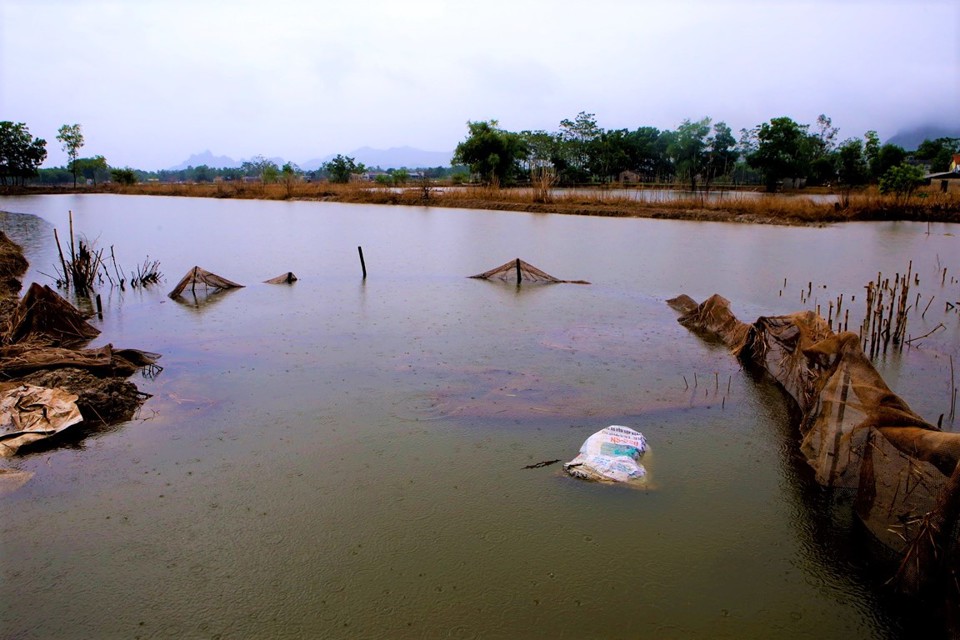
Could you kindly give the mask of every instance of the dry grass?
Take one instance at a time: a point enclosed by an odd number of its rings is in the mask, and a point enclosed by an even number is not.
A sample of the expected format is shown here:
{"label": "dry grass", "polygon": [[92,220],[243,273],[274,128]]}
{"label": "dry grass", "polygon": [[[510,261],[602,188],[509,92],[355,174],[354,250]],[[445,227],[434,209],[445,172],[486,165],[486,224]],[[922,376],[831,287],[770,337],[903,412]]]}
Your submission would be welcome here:
{"label": "dry grass", "polygon": [[658,195],[661,191],[645,192],[641,189],[595,188],[556,190],[547,198],[540,188],[519,188],[501,189],[480,186],[416,185],[400,188],[380,187],[366,183],[304,183],[294,185],[235,183],[194,184],[142,184],[126,187],[111,184],[106,191],[128,194],[276,200],[309,200],[388,205],[430,206],[620,217],[643,217],[806,225],[859,220],[887,220],[891,219],[946,222],[960,222],[960,185],[953,186],[946,195],[931,187],[906,201],[892,196],[882,196],[873,188],[849,195],[849,206],[841,207],[835,203],[839,198],[817,201],[809,196],[810,192],[771,195],[752,192],[725,191],[721,197]]}

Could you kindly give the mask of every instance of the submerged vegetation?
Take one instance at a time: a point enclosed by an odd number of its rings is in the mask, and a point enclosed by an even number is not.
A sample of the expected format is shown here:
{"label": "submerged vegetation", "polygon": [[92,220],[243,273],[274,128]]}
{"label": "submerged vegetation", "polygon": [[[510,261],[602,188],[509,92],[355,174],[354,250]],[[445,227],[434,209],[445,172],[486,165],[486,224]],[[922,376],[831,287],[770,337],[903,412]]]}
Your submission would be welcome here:
{"label": "submerged vegetation", "polygon": [[[95,292],[96,287],[108,282],[110,286],[124,290],[128,281],[117,263],[113,246],[110,247],[110,258],[113,269],[113,276],[104,257],[104,249],[98,249],[88,240],[80,238],[75,242],[73,230],[73,217],[72,210],[69,214],[69,237],[68,254],[65,255],[56,227],[53,232],[58,251],[60,264],[54,266],[55,280],[57,286],[66,290],[72,289],[79,297],[88,297]],[[162,274],[159,270],[159,261],[146,258],[129,277],[129,283],[134,289],[148,287],[161,281]]]}

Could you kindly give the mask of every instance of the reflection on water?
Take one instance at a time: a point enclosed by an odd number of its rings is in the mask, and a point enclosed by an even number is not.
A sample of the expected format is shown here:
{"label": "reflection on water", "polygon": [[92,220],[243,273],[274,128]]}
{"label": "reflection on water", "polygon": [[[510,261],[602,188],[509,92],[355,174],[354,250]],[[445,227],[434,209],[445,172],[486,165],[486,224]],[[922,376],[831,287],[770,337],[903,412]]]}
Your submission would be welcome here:
{"label": "reflection on water", "polygon": [[[799,200],[807,200],[818,203],[831,203],[839,201],[835,194],[804,193],[782,194],[771,194],[759,191],[745,189],[722,187],[694,191],[679,189],[651,188],[640,186],[633,188],[628,187],[592,188],[556,188],[551,190],[551,197],[560,200],[571,197],[582,196],[596,201],[611,200],[630,200],[649,203],[667,203],[681,200],[707,202],[743,202],[775,197]],[[534,196],[534,190],[527,188],[515,188],[508,191]],[[475,189],[475,187],[448,187],[440,190],[454,191]],[[402,188],[393,188],[394,191],[402,191]]]}
{"label": "reflection on water", "polygon": [[202,286],[200,290],[190,289],[185,290],[181,295],[172,298],[173,301],[185,308],[200,311],[212,306],[218,302],[225,300],[228,295],[237,289],[212,289]]}
{"label": "reflection on water", "polygon": [[[898,637],[921,627],[920,617],[891,600],[868,569],[843,496],[819,488],[797,458],[793,420],[779,390],[746,375],[724,349],[702,342],[677,324],[664,299],[677,293],[726,295],[741,318],[800,310],[799,291],[813,288],[809,307],[844,291],[847,300],[880,270],[891,275],[912,260],[922,296],[957,293],[934,276],[938,268],[958,271],[956,238],[942,225],[878,224],[807,229],[291,202],[253,202],[98,196],[3,198],[0,208],[39,216],[2,216],[0,226],[26,247],[36,281],[57,259],[51,228],[63,229],[72,209],[77,233],[114,246],[121,265],[156,258],[170,275],[199,264],[247,288],[180,305],[165,296],[174,283],[137,291],[105,290],[101,341],[163,353],[163,373],[136,383],[152,395],[136,420],[78,445],[20,457],[11,463],[33,478],[3,501],[1,615],[6,632],[24,638],[161,636],[396,637]],[[523,470],[539,460],[571,459],[587,435],[613,422],[641,430],[653,447],[656,491],[640,492],[574,481],[555,466]],[[925,344],[880,364],[892,387],[925,417],[944,411],[946,354],[957,356],[957,320],[943,313],[910,326],[915,336],[942,321],[947,328]],[[549,272],[595,283],[526,288],[467,279],[513,255]],[[264,279],[288,270],[301,279],[289,287],[261,284]],[[363,246],[369,277],[362,281],[356,247]]]}

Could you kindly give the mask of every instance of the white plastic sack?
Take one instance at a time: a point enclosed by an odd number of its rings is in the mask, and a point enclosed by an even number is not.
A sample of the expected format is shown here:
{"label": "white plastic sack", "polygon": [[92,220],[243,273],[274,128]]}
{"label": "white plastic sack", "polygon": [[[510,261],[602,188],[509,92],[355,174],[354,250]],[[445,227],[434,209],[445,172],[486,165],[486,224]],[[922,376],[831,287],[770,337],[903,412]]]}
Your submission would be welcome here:
{"label": "white plastic sack", "polygon": [[643,481],[646,476],[646,469],[638,461],[649,448],[643,434],[624,426],[612,425],[601,430],[590,436],[581,446],[578,456],[564,465],[564,469],[572,476],[590,480],[601,480],[621,482],[630,482]]}

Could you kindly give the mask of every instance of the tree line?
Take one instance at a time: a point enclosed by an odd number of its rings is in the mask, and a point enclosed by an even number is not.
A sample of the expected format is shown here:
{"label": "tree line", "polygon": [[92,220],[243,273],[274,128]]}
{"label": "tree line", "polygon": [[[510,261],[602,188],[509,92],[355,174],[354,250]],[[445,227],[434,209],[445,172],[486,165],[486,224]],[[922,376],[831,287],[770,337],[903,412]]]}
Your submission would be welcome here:
{"label": "tree line", "polygon": [[[80,124],[72,124],[59,127],[57,138],[68,157],[67,166],[41,169],[41,165],[47,156],[46,140],[31,135],[26,124],[0,120],[0,186],[20,186],[28,184],[57,185],[72,183],[75,187],[80,178],[95,185],[109,181],[124,184],[153,181],[203,183],[219,180],[236,181],[251,179],[264,183],[286,183],[328,180],[334,182],[349,182],[353,176],[371,171],[377,172],[377,182],[383,184],[404,184],[414,174],[414,170],[369,168],[349,157],[339,154],[316,170],[305,171],[290,161],[281,165],[260,155],[244,162],[238,167],[212,167],[203,165],[174,170],[145,171],[128,167],[111,167],[104,156],[80,157],[79,153],[85,142]],[[415,169],[416,175],[430,179],[447,179],[461,167],[429,167]]]}
{"label": "tree line", "polygon": [[15,123],[11,121],[0,121],[0,186],[21,186],[31,182],[51,182],[60,184],[72,181],[75,187],[79,178],[91,179],[94,183],[116,178],[125,171],[110,168],[104,156],[99,155],[88,158],[79,158],[79,152],[85,143],[80,124],[65,124],[59,128],[57,138],[68,157],[67,168],[47,169],[43,170],[39,168],[47,156],[46,143],[44,139],[32,136],[25,123]]}
{"label": "tree line", "polygon": [[[675,130],[644,126],[633,130],[600,128],[593,113],[580,112],[575,118],[562,120],[557,131],[540,130],[513,132],[501,128],[496,120],[467,122],[467,137],[457,145],[451,167],[418,168],[416,176],[464,182],[467,168],[476,181],[496,185],[531,183],[562,186],[624,182],[684,184],[694,191],[717,184],[761,184],[774,191],[784,183],[833,186],[844,191],[875,182],[882,191],[908,192],[923,181],[924,167],[935,173],[948,170],[953,154],[960,152],[960,137],[925,140],[913,153],[891,143],[882,144],[875,131],[841,141],[830,117],[820,114],[815,124],[800,124],[787,117],[777,117],[734,135],[728,124],[705,117],[696,121],[684,119]],[[85,142],[80,124],[62,125],[56,137],[69,158],[66,167],[39,169],[46,157],[46,141],[31,135],[26,124],[0,120],[0,185],[63,184],[80,179],[96,184],[112,180],[123,185],[149,181],[172,182],[205,182],[253,179],[267,183],[329,180],[340,183],[371,170],[348,156],[338,155],[314,171],[305,171],[289,161],[282,166],[260,155],[235,168],[215,168],[204,165],[178,170],[147,171],[109,166],[105,156],[79,157]],[[409,169],[378,170],[375,181],[382,184],[403,184],[413,176]]]}
{"label": "tree line", "polygon": [[960,138],[941,138],[925,141],[912,154],[896,144],[882,144],[875,130],[867,132],[860,138],[838,139],[839,130],[828,116],[820,115],[814,124],[801,124],[788,117],[777,117],[749,129],[741,129],[737,138],[727,124],[707,117],[694,121],[686,119],[674,130],[660,130],[654,127],[608,130],[599,126],[593,113],[580,112],[574,119],[561,120],[558,131],[528,130],[513,132],[501,128],[496,120],[467,122],[468,134],[456,149],[453,161],[469,167],[475,179],[487,184],[500,185],[547,181],[561,185],[601,184],[626,181],[685,184],[695,191],[721,181],[728,184],[761,184],[774,191],[786,181],[814,186],[822,185],[851,188],[875,182],[883,187],[893,174],[906,173],[921,180],[924,173],[917,165],[928,166],[931,171],[947,171],[953,154],[960,151]]}

